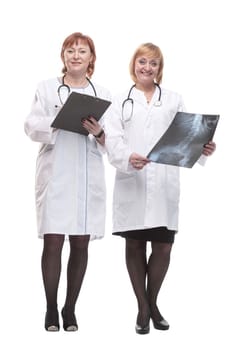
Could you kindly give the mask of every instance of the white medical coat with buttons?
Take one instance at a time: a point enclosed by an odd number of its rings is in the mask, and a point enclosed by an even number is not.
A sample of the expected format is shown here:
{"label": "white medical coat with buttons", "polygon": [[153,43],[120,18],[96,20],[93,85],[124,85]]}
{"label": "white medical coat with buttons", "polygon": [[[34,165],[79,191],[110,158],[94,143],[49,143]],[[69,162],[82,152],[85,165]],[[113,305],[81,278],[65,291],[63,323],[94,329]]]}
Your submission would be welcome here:
{"label": "white medical coat with buttons", "polygon": [[[164,226],[172,230],[178,231],[178,218],[180,189],[179,176],[179,168],[175,166],[165,165],[152,162],[148,164],[141,170],[134,170],[129,163],[129,156],[135,152],[145,157],[164,133],[178,111],[184,111],[185,109],[182,98],[179,94],[163,89],[161,97],[162,104],[159,107],[154,105],[158,98],[158,90],[157,88],[150,103],[148,104],[143,92],[135,88],[131,92],[131,97],[134,101],[132,119],[122,122],[122,103],[127,97],[128,91],[115,97],[112,104],[109,109],[108,115],[105,119],[105,124],[106,146],[110,163],[117,168],[116,173],[113,198],[113,232],[121,232],[131,230],[143,229]],[[124,113],[126,120],[130,114],[130,102],[126,102]]]}
{"label": "white medical coat with buttons", "polygon": [[[104,149],[96,142],[95,138],[91,134],[87,137],[80,134],[62,130],[54,130],[50,126],[56,115],[61,105],[57,91],[60,84],[59,80],[56,78],[41,82],[38,86],[32,106],[31,111],[25,122],[25,132],[32,140],[40,143],[36,172],[36,186],[35,184],[38,233],[40,237],[47,233],[53,233],[71,235],[77,235],[90,234],[92,239],[103,237],[105,230],[106,197],[105,174],[103,160]],[[94,84],[98,97],[105,99],[110,100],[110,93],[104,88],[98,85]],[[85,88],[76,90],[77,92],[94,95],[93,88],[89,85]],[[99,121],[103,124],[104,116]]]}

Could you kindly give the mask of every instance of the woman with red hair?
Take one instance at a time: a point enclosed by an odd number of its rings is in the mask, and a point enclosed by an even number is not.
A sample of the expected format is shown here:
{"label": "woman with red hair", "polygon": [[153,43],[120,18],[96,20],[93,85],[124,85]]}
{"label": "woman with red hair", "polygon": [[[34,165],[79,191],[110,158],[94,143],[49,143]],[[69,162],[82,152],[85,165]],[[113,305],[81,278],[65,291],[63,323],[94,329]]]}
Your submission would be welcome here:
{"label": "woman with red hair", "polygon": [[47,304],[45,320],[45,328],[49,331],[58,331],[60,326],[57,299],[58,289],[61,271],[61,256],[65,237],[69,238],[70,248],[70,254],[67,269],[67,287],[66,298],[62,310],[63,326],[65,331],[74,331],[78,329],[75,313],[75,306],[81,288],[87,265],[89,240],[103,238],[105,227],[105,202],[106,196],[104,166],[102,156],[104,151],[105,137],[103,129],[103,116],[98,123],[95,118],[91,117],[83,122],[83,127],[89,132],[88,136],[68,131],[55,129],[50,126],[71,91],[89,95],[94,95],[107,100],[111,99],[109,91],[99,85],[92,83],[90,79],[94,73],[96,57],[95,47],[92,39],[88,36],[78,32],[72,34],[65,39],[61,51],[61,58],[63,63],[62,76],[39,83],[32,106],[31,111],[25,122],[25,133],[34,141],[40,143],[36,173],[36,201],[38,232],[39,237],[43,238],[44,244],[42,258],[42,272]]}

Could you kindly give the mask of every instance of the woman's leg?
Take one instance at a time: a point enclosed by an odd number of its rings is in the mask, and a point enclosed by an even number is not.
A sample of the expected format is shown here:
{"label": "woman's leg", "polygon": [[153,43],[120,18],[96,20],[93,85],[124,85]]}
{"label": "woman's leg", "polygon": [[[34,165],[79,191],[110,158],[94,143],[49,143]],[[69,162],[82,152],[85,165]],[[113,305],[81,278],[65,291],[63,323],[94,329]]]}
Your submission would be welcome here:
{"label": "woman's leg", "polygon": [[[154,325],[158,322],[164,319],[163,318],[158,308],[157,304],[157,300],[159,292],[167,272],[169,266],[171,249],[173,244],[169,243],[152,242],[152,252],[149,259],[148,264],[148,280],[147,289],[150,306],[151,310],[151,314]],[[169,326],[164,328],[164,329],[168,329]]]}
{"label": "woman's leg", "polygon": [[42,272],[43,279],[46,297],[47,305],[47,309],[45,326],[47,330],[51,326],[58,326],[59,329],[57,306],[57,295],[60,276],[61,270],[61,254],[64,241],[64,235],[52,234],[44,234],[44,244],[41,262]]}
{"label": "woman's leg", "polygon": [[128,271],[133,288],[138,304],[138,310],[139,310],[137,318],[137,325],[143,328],[147,327],[149,322],[150,316],[150,310],[148,301],[147,297],[146,286],[147,264],[146,251],[146,246],[147,242],[139,240],[131,239],[126,238],[126,263]]}
{"label": "woman's leg", "polygon": [[70,253],[67,270],[67,287],[66,298],[64,306],[62,312],[64,324],[64,328],[67,330],[77,330],[77,325],[75,317],[75,308],[76,302],[80,292],[84,276],[86,271],[88,259],[88,248],[90,237],[89,235],[84,235],[80,236],[77,235],[73,236],[69,236],[70,246]]}

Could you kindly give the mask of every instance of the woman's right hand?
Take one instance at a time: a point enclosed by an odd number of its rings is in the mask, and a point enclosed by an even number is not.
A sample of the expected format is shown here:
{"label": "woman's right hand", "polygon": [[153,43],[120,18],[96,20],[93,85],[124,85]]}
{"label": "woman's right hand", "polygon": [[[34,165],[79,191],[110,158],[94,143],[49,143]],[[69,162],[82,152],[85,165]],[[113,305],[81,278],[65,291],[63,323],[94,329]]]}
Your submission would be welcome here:
{"label": "woman's right hand", "polygon": [[149,159],[142,156],[136,153],[132,153],[129,159],[130,164],[136,169],[139,170],[143,169],[144,166],[150,162],[150,160]]}

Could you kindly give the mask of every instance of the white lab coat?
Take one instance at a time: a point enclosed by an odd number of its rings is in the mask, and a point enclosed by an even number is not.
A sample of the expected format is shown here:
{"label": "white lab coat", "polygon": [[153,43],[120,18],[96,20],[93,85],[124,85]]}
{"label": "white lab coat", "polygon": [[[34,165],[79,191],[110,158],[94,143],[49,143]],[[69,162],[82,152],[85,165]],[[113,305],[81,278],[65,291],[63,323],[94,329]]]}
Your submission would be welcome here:
{"label": "white lab coat", "polygon": [[[43,237],[44,233],[53,233],[71,235],[79,235],[90,234],[92,239],[104,237],[105,227],[106,193],[104,166],[102,156],[104,152],[104,148],[98,144],[92,134],[87,137],[79,134],[62,130],[54,130],[50,126],[56,115],[61,104],[58,95],[57,90],[60,84],[59,79],[55,78],[40,83],[37,89],[30,113],[25,122],[25,132],[32,140],[41,143],[37,160],[35,192],[36,190],[36,201],[38,232],[39,237]],[[94,84],[98,97],[110,100],[110,93],[104,88]],[[93,88],[89,85],[85,88],[76,90],[76,91],[94,96]],[[103,123],[104,116],[100,119],[100,123]]]}
{"label": "white lab coat", "polygon": [[163,89],[161,98],[162,104],[160,107],[154,105],[158,98],[158,90],[157,88],[150,103],[148,105],[143,92],[135,88],[131,91],[131,96],[134,101],[133,115],[130,121],[122,122],[122,103],[127,97],[128,91],[115,97],[112,105],[108,111],[108,115],[105,119],[105,124],[106,146],[110,163],[117,168],[116,173],[113,198],[113,232],[121,232],[131,230],[143,229],[164,226],[169,229],[177,231],[178,227],[179,198],[180,194],[179,171],[179,167],[160,164],[152,162],[148,164],[141,170],[134,170],[129,163],[129,156],[134,152],[146,156],[166,130],[177,112],[186,110],[185,109],[181,96],[176,93]]}

